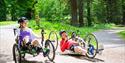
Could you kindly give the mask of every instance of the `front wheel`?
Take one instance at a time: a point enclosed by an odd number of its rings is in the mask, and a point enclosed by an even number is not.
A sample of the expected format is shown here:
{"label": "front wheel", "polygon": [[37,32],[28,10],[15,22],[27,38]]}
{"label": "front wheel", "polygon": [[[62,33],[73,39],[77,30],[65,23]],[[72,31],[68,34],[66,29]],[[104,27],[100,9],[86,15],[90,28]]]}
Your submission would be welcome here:
{"label": "front wheel", "polygon": [[85,39],[87,52],[86,56],[90,58],[94,58],[96,56],[98,48],[98,42],[94,34],[89,34],[87,35],[86,35]]}
{"label": "front wheel", "polygon": [[17,44],[14,44],[13,47],[13,59],[15,62],[16,63],[21,63],[21,53],[20,52]]}
{"label": "front wheel", "polygon": [[55,57],[55,51],[54,46],[50,40],[47,40],[45,44],[45,48],[49,50],[47,56],[50,61],[53,61]]}
{"label": "front wheel", "polygon": [[54,46],[55,50],[57,50],[58,46],[58,37],[56,33],[57,32],[51,31],[49,35],[49,38],[48,38],[52,43]]}

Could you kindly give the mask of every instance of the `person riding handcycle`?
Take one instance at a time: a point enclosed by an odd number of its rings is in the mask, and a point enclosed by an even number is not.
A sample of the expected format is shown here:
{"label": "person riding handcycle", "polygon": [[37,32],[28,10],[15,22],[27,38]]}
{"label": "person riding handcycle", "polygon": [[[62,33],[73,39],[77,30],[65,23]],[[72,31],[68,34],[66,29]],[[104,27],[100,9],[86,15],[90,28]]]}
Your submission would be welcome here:
{"label": "person riding handcycle", "polygon": [[67,35],[66,31],[61,31],[60,34],[61,37],[60,46],[61,51],[64,52],[65,50],[69,50],[76,53],[84,55],[86,55],[87,51],[86,49],[79,46],[79,43],[74,40],[70,39],[68,39],[68,35]]}
{"label": "person riding handcycle", "polygon": [[[40,47],[39,42],[39,40],[37,40],[42,38],[38,36],[32,31],[32,29],[28,27],[28,19],[26,17],[22,17],[18,20],[19,26],[18,30],[17,28],[17,33],[16,42],[20,42],[17,44],[19,45],[18,48],[22,47],[22,50],[29,50],[29,52],[32,52],[32,48],[33,49],[38,53],[39,53],[41,49],[40,49],[39,45]],[[47,54],[47,50],[44,54],[45,56]]]}
{"label": "person riding handcycle", "polygon": [[94,58],[98,52],[99,53],[100,53],[104,50],[103,45],[99,45],[99,49],[98,46],[98,42],[94,34],[87,34],[84,39],[79,36],[81,35],[78,35],[74,32],[72,32],[71,37],[72,38],[68,39],[68,35],[67,35],[66,31],[61,31],[60,34],[61,38],[60,45],[60,49],[62,52],[62,53],[66,54],[64,53],[68,54],[66,53],[72,54],[73,53],[87,56],[89,58]]}

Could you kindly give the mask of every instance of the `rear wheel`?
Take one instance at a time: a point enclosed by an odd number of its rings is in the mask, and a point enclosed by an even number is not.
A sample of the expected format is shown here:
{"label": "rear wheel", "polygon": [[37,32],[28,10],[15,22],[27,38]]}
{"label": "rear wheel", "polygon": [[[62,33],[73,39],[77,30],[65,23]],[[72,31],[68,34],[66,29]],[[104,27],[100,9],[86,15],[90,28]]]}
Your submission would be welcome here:
{"label": "rear wheel", "polygon": [[49,50],[47,56],[50,61],[53,61],[55,57],[55,51],[54,46],[50,40],[47,40],[45,44],[45,48]]}
{"label": "rear wheel", "polygon": [[56,33],[57,32],[51,31],[49,35],[49,38],[48,38],[52,43],[54,46],[55,50],[57,50],[58,46],[58,37]]}
{"label": "rear wheel", "polygon": [[98,48],[98,42],[94,34],[88,34],[85,38],[86,45],[87,49],[87,53],[86,56],[90,58],[94,58],[96,56]]}
{"label": "rear wheel", "polygon": [[21,63],[21,53],[20,52],[17,44],[14,44],[13,47],[13,59],[15,62],[16,63]]}

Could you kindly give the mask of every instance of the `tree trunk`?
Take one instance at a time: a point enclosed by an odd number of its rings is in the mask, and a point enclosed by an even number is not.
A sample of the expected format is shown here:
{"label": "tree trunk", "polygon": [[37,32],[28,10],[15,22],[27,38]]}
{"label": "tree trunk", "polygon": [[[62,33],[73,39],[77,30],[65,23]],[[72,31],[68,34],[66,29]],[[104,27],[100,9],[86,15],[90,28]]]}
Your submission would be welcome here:
{"label": "tree trunk", "polygon": [[79,7],[78,5],[79,9],[79,21],[80,27],[84,26],[84,22],[83,15],[84,17],[83,12],[83,0],[80,0],[78,1],[79,5],[78,3]]}
{"label": "tree trunk", "polygon": [[6,19],[6,4],[4,0],[0,0],[0,21],[5,21]]}
{"label": "tree trunk", "polygon": [[88,0],[87,3],[87,14],[88,26],[92,26],[91,13],[91,0]]}
{"label": "tree trunk", "polygon": [[125,25],[125,0],[122,0],[122,9],[123,15],[122,20],[122,24]]}
{"label": "tree trunk", "polygon": [[27,11],[26,16],[29,20],[32,19],[32,15],[33,13],[32,8],[28,8]]}
{"label": "tree trunk", "polygon": [[107,12],[106,16],[108,16],[106,18],[108,23],[110,23],[110,21],[112,21],[110,9],[111,7],[110,8],[111,4],[111,0],[109,1],[110,0],[106,0],[106,6]]}
{"label": "tree trunk", "polygon": [[38,2],[39,1],[34,1],[33,7],[35,19],[37,27],[40,28],[40,20],[39,13],[35,7],[35,6]]}
{"label": "tree trunk", "polygon": [[70,21],[71,25],[76,26],[78,26],[77,15],[77,1],[75,0],[70,0],[71,4],[70,2],[71,8],[71,23]]}

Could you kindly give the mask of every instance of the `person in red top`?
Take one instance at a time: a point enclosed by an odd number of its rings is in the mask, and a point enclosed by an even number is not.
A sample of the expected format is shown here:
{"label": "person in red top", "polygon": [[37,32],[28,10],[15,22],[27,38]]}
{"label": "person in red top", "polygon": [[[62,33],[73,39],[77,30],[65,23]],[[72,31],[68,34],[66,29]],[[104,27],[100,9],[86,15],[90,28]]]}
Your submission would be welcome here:
{"label": "person in red top", "polygon": [[65,50],[70,50],[76,53],[81,53],[79,54],[85,55],[87,53],[86,50],[86,49],[80,47],[78,43],[79,42],[77,42],[73,40],[68,40],[68,36],[66,32],[67,31],[62,31],[61,30],[60,35],[62,39],[60,42],[60,48],[63,53]]}

